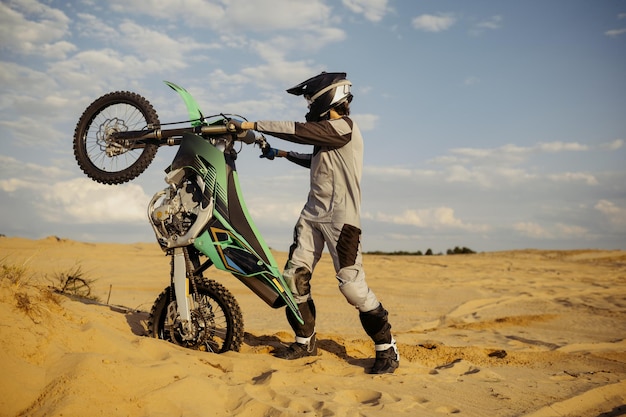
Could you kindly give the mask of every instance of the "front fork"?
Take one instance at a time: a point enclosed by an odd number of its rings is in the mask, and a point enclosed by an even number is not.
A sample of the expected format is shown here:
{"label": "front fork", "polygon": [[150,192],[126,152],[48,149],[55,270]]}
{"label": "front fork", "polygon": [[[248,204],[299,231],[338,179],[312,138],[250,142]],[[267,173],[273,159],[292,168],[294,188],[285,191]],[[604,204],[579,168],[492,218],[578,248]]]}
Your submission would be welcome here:
{"label": "front fork", "polygon": [[172,259],[172,282],[175,294],[177,311],[181,327],[181,335],[184,339],[193,337],[194,331],[191,316],[191,312],[195,307],[195,303],[193,298],[189,291],[189,280],[187,272],[187,268],[188,262],[186,253],[186,248],[183,247],[173,248]]}

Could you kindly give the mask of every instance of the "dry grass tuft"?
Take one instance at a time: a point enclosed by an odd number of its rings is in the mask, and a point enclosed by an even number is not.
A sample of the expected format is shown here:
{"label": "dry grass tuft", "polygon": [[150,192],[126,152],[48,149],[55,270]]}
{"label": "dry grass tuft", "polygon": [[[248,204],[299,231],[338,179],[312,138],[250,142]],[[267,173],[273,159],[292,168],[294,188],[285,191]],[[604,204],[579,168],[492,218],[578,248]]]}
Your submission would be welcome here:
{"label": "dry grass tuft", "polygon": [[26,261],[20,264],[12,263],[3,257],[0,261],[0,285],[4,290],[0,295],[0,301],[13,303],[16,309],[22,312],[36,323],[41,323],[51,311],[49,310],[60,304],[59,294],[97,301],[97,297],[92,294],[92,285],[95,280],[90,279],[86,277],[80,265],[76,266],[68,271],[54,274],[53,279],[47,279],[53,285],[44,285],[29,272]]}
{"label": "dry grass tuft", "polygon": [[53,280],[56,285],[53,285],[53,289],[57,292],[66,295],[95,301],[99,301],[97,296],[92,295],[92,285],[96,280],[87,278],[81,266],[77,265],[70,270],[65,272],[55,274]]}

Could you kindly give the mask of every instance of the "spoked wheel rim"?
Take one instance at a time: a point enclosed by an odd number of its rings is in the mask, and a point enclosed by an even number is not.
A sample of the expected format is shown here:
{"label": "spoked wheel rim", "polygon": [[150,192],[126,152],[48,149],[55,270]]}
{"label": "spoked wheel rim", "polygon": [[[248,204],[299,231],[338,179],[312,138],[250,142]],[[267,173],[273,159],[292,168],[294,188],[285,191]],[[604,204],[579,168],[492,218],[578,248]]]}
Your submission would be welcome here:
{"label": "spoked wheel rim", "polygon": [[189,327],[184,327],[177,310],[177,305],[172,287],[166,288],[159,296],[152,307],[148,324],[149,335],[156,337],[186,348],[217,353],[222,353],[230,350],[238,352],[243,340],[243,319],[240,307],[230,291],[216,281],[207,279],[200,279],[197,284],[198,291],[194,295],[194,307],[191,311],[191,322]]}
{"label": "spoked wheel rim", "polygon": [[153,127],[160,127],[158,115],[150,103],[143,97],[135,93],[119,91],[107,94],[97,99],[84,111],[77,124],[74,134],[74,154],[79,166],[84,173],[95,181],[107,184],[120,184],[132,180],[145,171],[152,161],[159,147],[159,143],[155,141],[142,141],[135,139],[115,139],[113,134],[117,132],[137,131],[141,132]]}
{"label": "spoked wheel rim", "polygon": [[147,126],[148,122],[140,110],[133,105],[126,103],[116,103],[104,108],[92,118],[91,123],[84,137],[85,147],[89,160],[99,169],[106,172],[117,172],[127,169],[135,163],[143,152],[143,148],[137,148],[133,149],[128,141],[110,139],[112,133],[143,129]]}
{"label": "spoked wheel rim", "polygon": [[[174,322],[169,330],[165,329],[162,338],[169,340],[176,344],[187,348],[216,353],[222,351],[225,345],[228,334],[228,321],[225,313],[222,307],[212,298],[206,295],[200,295],[196,301],[198,308],[191,311],[191,319],[193,331],[188,337],[183,337],[182,325],[178,317],[174,318]],[[173,306],[171,307],[175,312],[176,302],[172,301]]]}

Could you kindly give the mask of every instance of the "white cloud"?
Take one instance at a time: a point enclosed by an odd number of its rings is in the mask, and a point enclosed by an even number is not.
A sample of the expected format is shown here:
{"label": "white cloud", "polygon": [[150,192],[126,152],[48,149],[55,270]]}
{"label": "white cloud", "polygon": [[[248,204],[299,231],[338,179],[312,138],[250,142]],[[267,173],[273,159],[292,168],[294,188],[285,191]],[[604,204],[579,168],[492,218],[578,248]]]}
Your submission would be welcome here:
{"label": "white cloud", "polygon": [[249,209],[250,214],[252,218],[261,222],[265,227],[279,225],[290,227],[294,225],[302,210],[303,204],[302,198],[294,198],[291,202],[283,198],[278,201],[274,198],[260,197],[252,197],[247,199],[246,203]]}
{"label": "white cloud", "polygon": [[550,224],[548,227],[532,222],[520,222],[513,225],[513,229],[522,235],[535,239],[544,240],[554,240],[563,239],[582,238],[589,237],[589,229],[580,225],[561,223]]}
{"label": "white cloud", "polygon": [[28,189],[35,190],[41,188],[37,183],[19,178],[10,178],[8,179],[4,179],[0,180],[0,190],[9,193],[13,193],[19,190],[23,190]]}
{"label": "white cloud", "polygon": [[[86,14],[80,15],[83,21],[80,26],[81,32],[102,40],[110,50],[117,44],[132,47],[134,55],[144,58],[144,68],[152,68],[152,72],[174,69],[186,68],[192,60],[204,59],[204,55],[195,52],[209,49],[228,48],[241,49],[241,54],[257,54],[265,63],[242,69],[241,74],[255,83],[255,87],[275,89],[277,80],[281,85],[287,82],[300,82],[319,69],[312,70],[310,62],[285,59],[291,53],[303,54],[319,50],[328,44],[344,40],[347,34],[339,27],[340,19],[325,2],[318,0],[295,2],[288,0],[233,0],[219,4],[207,4],[200,0],[189,0],[181,3],[159,0],[148,0],[141,2],[130,2],[114,0],[110,4],[111,10],[131,17],[135,14],[151,16],[178,24],[183,23],[215,32],[208,43],[205,38],[201,43],[193,29],[186,31],[187,37],[177,37],[171,34],[177,31],[169,31],[167,36],[161,27],[152,29],[143,22],[126,20],[119,26],[117,35],[108,28],[94,29],[90,23],[98,19]],[[124,72],[128,74],[140,74],[141,70]],[[119,53],[118,60],[130,59]],[[96,27],[104,26],[99,22],[94,22]],[[249,33],[255,33],[254,37],[249,37]],[[121,43],[114,40],[123,39]],[[157,63],[154,57],[159,57]]]}
{"label": "white cloud", "polygon": [[[281,70],[282,66],[289,66],[305,64],[310,67],[310,63],[306,61],[287,61],[285,57],[293,53],[298,54],[315,52],[329,44],[339,42],[345,40],[346,34],[342,29],[330,26],[321,25],[306,31],[293,31],[287,35],[277,34],[268,39],[260,37],[245,42],[246,52],[255,54],[262,58],[266,63],[277,71]],[[288,72],[289,68],[285,68],[282,72]]]}
{"label": "white cloud", "polygon": [[74,51],[76,47],[72,44],[62,40],[69,32],[70,19],[61,11],[33,0],[25,0],[18,2],[12,2],[8,4],[0,2],[0,36],[3,46],[17,53],[27,55],[39,55],[47,58],[64,59],[67,53]]}
{"label": "white cloud", "polygon": [[375,215],[365,214],[363,218],[369,218],[377,221],[401,225],[408,225],[423,228],[436,229],[459,229],[474,232],[483,232],[489,230],[489,226],[487,225],[466,223],[456,217],[453,209],[449,207],[439,207],[435,208],[423,209],[416,210],[410,209],[406,210],[399,214],[390,214],[381,212],[377,212]]}
{"label": "white cloud", "polygon": [[602,213],[607,217],[611,224],[621,227],[626,227],[626,208],[617,206],[617,205],[610,201],[602,199],[593,207],[597,210]]}
{"label": "white cloud", "polygon": [[[448,159],[449,162],[460,162],[469,163],[470,161],[500,165],[518,164],[523,162],[533,153],[552,153],[574,151],[588,151],[591,147],[575,142],[568,142],[554,141],[556,142],[539,143],[533,146],[523,147],[512,144],[508,144],[495,148],[454,148],[450,150],[451,153],[463,157],[460,159]],[[430,161],[434,162],[445,162],[446,158],[439,157]]]}
{"label": "white cloud", "polygon": [[547,177],[556,182],[580,182],[584,183],[588,185],[598,185],[599,183],[595,176],[591,174],[587,173],[579,172],[564,172],[566,173],[552,174]]}
{"label": "white cloud", "polygon": [[69,171],[64,168],[56,166],[46,166],[28,162],[21,161],[11,156],[0,155],[0,177],[5,178],[0,188],[7,192],[13,192],[23,188],[32,189],[42,189],[48,186],[48,181],[60,179],[71,175]]}
{"label": "white cloud", "polygon": [[616,139],[614,141],[602,144],[600,147],[603,149],[610,150],[612,151],[620,149],[624,144],[624,140],[622,139]]}
{"label": "white cloud", "polygon": [[121,23],[119,27],[120,35],[124,40],[124,44],[132,48],[133,55],[143,57],[144,66],[158,56],[158,65],[175,69],[185,68],[189,65],[185,58],[188,54],[209,49],[213,49],[219,46],[209,43],[201,43],[189,38],[175,39],[171,37],[159,30],[154,30],[128,20]]}
{"label": "white cloud", "polygon": [[[2,110],[3,120],[2,125],[11,130],[15,129],[20,132],[26,132],[27,136],[33,138],[33,130],[32,121],[33,115],[37,115],[37,121],[58,120],[64,116],[64,112],[75,98],[72,93],[66,91],[60,91],[58,82],[48,73],[14,63],[6,62],[0,62],[0,84],[2,88],[0,96],[0,110]],[[50,128],[49,124],[46,129]]]}
{"label": "white cloud", "polygon": [[[19,117],[12,120],[0,120],[0,133],[4,139],[11,140],[13,144],[23,148],[29,148],[31,151],[35,149],[59,152],[59,145],[66,146],[68,137],[67,130],[60,129],[52,125],[47,125],[45,122],[52,120],[56,122],[60,120],[49,113],[45,113],[36,120],[42,124],[38,129],[37,134],[33,134],[33,117],[28,115]],[[37,103],[33,101],[35,109],[42,107],[41,103]],[[29,97],[25,101],[31,100]],[[64,114],[64,118],[69,117]]]}
{"label": "white cloud", "polygon": [[120,36],[119,32],[115,26],[112,26],[110,20],[104,20],[100,17],[87,13],[77,13],[78,18],[74,24],[78,33],[81,37],[97,39],[105,41],[113,42],[118,39]]}
{"label": "white cloud", "polygon": [[574,151],[585,151],[589,150],[589,146],[580,144],[576,142],[567,142],[555,141],[557,142],[541,143],[535,146],[535,150],[546,152],[551,152]]}
{"label": "white cloud", "polygon": [[476,24],[476,28],[481,29],[488,29],[492,30],[499,29],[501,26],[503,20],[502,16],[498,15],[496,15],[491,17]]}
{"label": "white cloud", "polygon": [[41,215],[48,221],[56,223],[104,224],[111,223],[133,223],[146,221],[146,207],[150,199],[139,185],[133,184],[128,184],[113,186],[102,185],[87,178],[77,178],[70,180],[55,183],[44,189],[41,196],[45,204],[40,206]]}
{"label": "white cloud", "polygon": [[578,237],[582,237],[588,234],[588,229],[580,226],[574,225],[570,225],[561,223],[557,223],[555,226],[559,238]]}
{"label": "white cloud", "polygon": [[619,29],[615,29],[606,31],[605,34],[606,35],[610,37],[617,37],[623,35],[625,32],[626,34],[626,28],[621,28]]}
{"label": "white cloud", "polygon": [[375,22],[379,21],[383,18],[387,11],[387,0],[343,0],[343,4],[349,9],[355,13],[364,15],[366,19]]}
{"label": "white cloud", "polygon": [[496,30],[501,28],[503,20],[502,16],[496,15],[481,21],[475,24],[470,30],[470,34],[474,35],[478,35],[482,33],[487,30]]}
{"label": "white cloud", "polygon": [[444,171],[442,172],[446,182],[455,183],[464,183],[473,184],[485,188],[489,188],[504,184],[511,185],[530,180],[536,179],[536,175],[529,173],[522,169],[511,168],[504,166],[500,167],[478,166],[467,167],[462,165],[452,165],[446,167]]}
{"label": "white cloud", "polygon": [[39,88],[41,93],[56,87],[55,83],[48,75],[41,71],[25,66],[16,63],[0,61],[0,83],[4,91],[9,90],[20,90],[24,86],[28,86],[31,92],[35,86]]}
{"label": "white cloud", "polygon": [[397,179],[405,179],[416,180],[420,178],[424,178],[431,179],[439,174],[434,170],[420,170],[402,167],[386,166],[372,166],[368,165],[364,167],[364,174],[368,176],[387,181],[394,181]]}
{"label": "white cloud", "polygon": [[540,240],[555,240],[560,239],[583,238],[589,236],[589,230],[583,226],[561,223],[552,224],[546,227],[533,222],[520,222],[513,225],[513,229],[521,235]]}
{"label": "white cloud", "polygon": [[531,222],[520,222],[513,225],[513,229],[525,236],[537,239],[545,239],[552,238],[553,235],[546,230],[538,224]]}
{"label": "white cloud", "polygon": [[314,31],[338,22],[332,14],[332,9],[321,0],[312,0],[295,2],[291,0],[233,0],[218,2],[208,2],[201,0],[188,0],[180,2],[175,2],[167,0],[147,0],[136,2],[129,2],[125,0],[110,0],[110,6],[113,11],[122,15],[135,14],[153,17],[178,23],[188,24],[195,28],[199,27],[212,29],[221,33],[252,32],[259,33],[277,31]]}
{"label": "white cloud", "polygon": [[212,27],[227,19],[227,13],[225,8],[215,2],[207,2],[203,0],[188,0],[182,1],[160,0],[146,0],[129,2],[125,0],[109,0],[110,9],[121,15],[135,14],[173,21],[178,21],[185,24],[190,24],[194,26],[207,26]]}
{"label": "white cloud", "polygon": [[306,61],[289,61],[280,59],[270,60],[265,63],[252,67],[247,67],[241,70],[241,74],[252,82],[256,88],[275,90],[277,84],[290,86],[308,78],[316,72]]}
{"label": "white cloud", "polygon": [[376,126],[379,120],[379,116],[374,114],[355,114],[350,116],[355,120],[362,132],[373,130]]}
{"label": "white cloud", "polygon": [[82,97],[95,97],[99,94],[110,89],[112,85],[120,85],[120,77],[127,77],[142,78],[152,73],[162,71],[162,67],[158,62],[151,60],[143,60],[133,55],[124,55],[113,49],[107,48],[99,50],[92,49],[81,51],[64,61],[52,63],[49,67],[48,74],[53,77],[59,83],[72,91],[76,91]]}
{"label": "white cloud", "polygon": [[604,174],[586,171],[571,171],[556,163],[547,165],[543,162],[536,164],[535,159],[544,155],[553,158],[550,154],[573,152],[591,152],[596,156],[597,152],[607,149],[615,149],[622,146],[622,142],[618,140],[609,144],[591,146],[575,142],[548,142],[524,147],[511,144],[504,145],[496,148],[456,148],[449,150],[450,154],[445,154],[426,161],[434,169],[428,170],[419,170],[400,167],[390,167],[386,168],[366,167],[365,173],[373,175],[379,180],[393,181],[395,177],[399,182],[406,178],[415,183],[424,179],[452,184],[465,184],[482,188],[495,190],[513,186],[535,185],[540,187],[534,190],[544,190],[548,183],[557,183],[570,184],[568,189],[582,185],[598,187],[607,186],[612,182],[611,177]]}
{"label": "white cloud", "polygon": [[258,0],[254,1],[244,0],[232,0],[228,4],[224,21],[226,25],[237,25],[247,31],[260,32],[266,32],[279,30],[298,31],[305,31],[316,30],[320,27],[324,27],[335,22],[332,13],[332,9],[322,1],[317,0],[301,1],[295,2],[291,0]]}
{"label": "white cloud", "polygon": [[449,14],[441,14],[435,15],[425,14],[414,18],[412,21],[412,25],[415,29],[430,32],[440,32],[448,29],[456,23],[456,19],[453,15]]}

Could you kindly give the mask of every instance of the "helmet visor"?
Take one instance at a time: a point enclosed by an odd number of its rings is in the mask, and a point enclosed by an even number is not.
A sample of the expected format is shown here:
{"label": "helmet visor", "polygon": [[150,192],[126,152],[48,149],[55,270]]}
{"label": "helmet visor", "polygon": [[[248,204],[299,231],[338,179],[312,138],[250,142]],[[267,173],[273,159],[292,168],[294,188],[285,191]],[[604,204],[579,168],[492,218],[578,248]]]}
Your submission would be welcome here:
{"label": "helmet visor", "polygon": [[312,96],[304,94],[304,98],[306,99],[309,109],[316,100],[327,92],[334,89],[335,92],[331,101],[331,105],[350,95],[350,90],[351,82],[347,80],[342,80],[324,88],[317,92]]}

